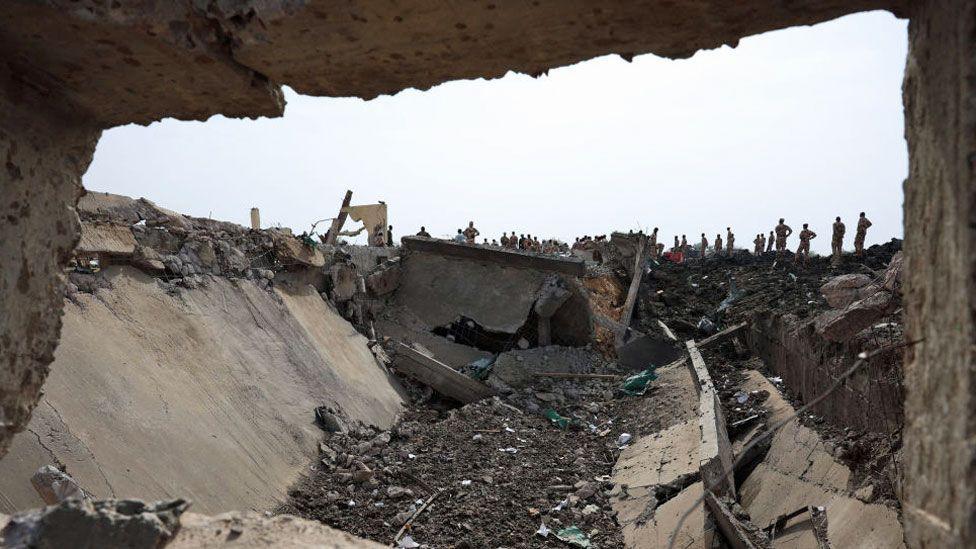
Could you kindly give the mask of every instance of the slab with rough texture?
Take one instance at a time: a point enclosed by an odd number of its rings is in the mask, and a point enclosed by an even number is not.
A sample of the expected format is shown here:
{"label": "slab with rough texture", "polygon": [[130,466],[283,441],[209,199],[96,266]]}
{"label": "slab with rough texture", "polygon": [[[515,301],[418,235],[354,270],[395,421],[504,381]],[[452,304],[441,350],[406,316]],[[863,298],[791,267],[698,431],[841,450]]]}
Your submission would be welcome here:
{"label": "slab with rough texture", "polygon": [[976,0],[933,0],[913,3],[909,28],[909,50],[903,89],[909,157],[909,178],[905,181],[904,224],[904,296],[906,340],[922,342],[906,350],[905,363],[904,495],[903,500],[907,540],[914,546],[949,547],[976,547],[976,414],[976,315],[976,230],[976,156],[976,62]]}
{"label": "slab with rough texture", "polygon": [[188,498],[196,509],[209,513],[244,508],[267,509],[284,497],[287,488],[317,455],[317,444],[323,433],[313,424],[313,408],[324,405],[342,410],[350,418],[388,428],[402,407],[395,386],[367,348],[366,340],[328,306],[313,289],[267,292],[250,281],[213,278],[197,289],[168,292],[155,280],[129,267],[112,267],[104,271],[113,287],[78,296],[66,305],[65,328],[44,396],[26,431],[16,437],[10,454],[0,462],[0,510],[7,512],[40,504],[29,479],[40,465],[63,462],[82,487],[97,497]]}

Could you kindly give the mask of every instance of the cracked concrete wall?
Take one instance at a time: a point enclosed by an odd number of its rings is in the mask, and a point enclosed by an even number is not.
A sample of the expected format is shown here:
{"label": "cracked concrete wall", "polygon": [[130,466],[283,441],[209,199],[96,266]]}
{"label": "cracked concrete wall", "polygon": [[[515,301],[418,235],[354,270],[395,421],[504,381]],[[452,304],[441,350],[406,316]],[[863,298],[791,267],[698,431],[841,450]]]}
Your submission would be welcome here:
{"label": "cracked concrete wall", "polygon": [[906,412],[903,509],[906,522],[906,540],[915,547],[976,547],[976,415],[976,368],[974,362],[976,287],[976,177],[976,0],[933,0],[916,4],[909,27],[910,46],[903,91],[906,111],[906,133],[910,154],[909,177],[905,184],[905,312],[907,340],[925,340],[907,350],[905,370]]}

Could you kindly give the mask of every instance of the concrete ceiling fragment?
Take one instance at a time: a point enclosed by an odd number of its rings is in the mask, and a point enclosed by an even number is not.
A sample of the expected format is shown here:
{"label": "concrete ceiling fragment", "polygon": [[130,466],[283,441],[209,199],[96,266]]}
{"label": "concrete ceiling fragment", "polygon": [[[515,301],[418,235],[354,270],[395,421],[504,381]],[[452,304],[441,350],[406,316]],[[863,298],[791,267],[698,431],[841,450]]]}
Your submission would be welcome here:
{"label": "concrete ceiling fragment", "polygon": [[7,84],[15,101],[52,100],[61,112],[89,120],[103,128],[132,122],[145,124],[161,118],[204,119],[215,114],[237,117],[281,116],[284,106],[280,85],[287,85],[306,95],[374,97],[410,88],[426,89],[449,80],[500,77],[510,70],[536,75],[555,68],[606,54],[633,55],[651,53],[674,58],[690,57],[697,50],[736,44],[741,37],[790,26],[813,24],[856,12],[877,9],[903,12],[904,0],[703,0],[678,2],[671,0],[352,0],[340,3],[329,0],[132,0],[109,2],[98,0],[7,0],[0,9],[0,47],[5,53]]}

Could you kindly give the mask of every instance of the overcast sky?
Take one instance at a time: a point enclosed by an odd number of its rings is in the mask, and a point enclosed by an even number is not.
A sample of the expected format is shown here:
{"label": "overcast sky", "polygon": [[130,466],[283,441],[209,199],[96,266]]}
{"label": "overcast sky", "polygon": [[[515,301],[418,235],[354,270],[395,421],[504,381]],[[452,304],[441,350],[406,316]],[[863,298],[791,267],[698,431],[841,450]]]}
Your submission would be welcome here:
{"label": "overcast sky", "polygon": [[89,189],[143,197],[180,212],[248,224],[250,207],[259,206],[264,225],[279,224],[302,232],[313,220],[335,216],[345,189],[354,190],[353,204],[387,202],[396,238],[425,225],[434,236],[450,236],[471,219],[489,239],[511,230],[572,241],[575,236],[658,226],[667,241],[684,232],[693,243],[704,230],[712,238],[731,224],[739,246],[749,247],[757,232],[770,230],[781,215],[798,231],[804,221],[820,234],[813,249],[828,252],[832,217],[840,214],[848,225],[849,248],[858,211],[865,210],[873,222],[868,244],[902,236],[902,183],[908,171],[900,87],[907,48],[906,23],[883,11],[850,16],[813,27],[789,29],[743,39],[738,47],[701,52],[688,60],[671,61],[645,54],[628,63],[613,55],[558,69],[538,79],[512,73],[501,79],[451,82],[425,92],[413,90],[372,100],[302,97],[286,89],[288,104],[284,118],[251,121],[215,117],[204,123],[167,120],[147,127],[127,126],[105,131],[83,184]]}

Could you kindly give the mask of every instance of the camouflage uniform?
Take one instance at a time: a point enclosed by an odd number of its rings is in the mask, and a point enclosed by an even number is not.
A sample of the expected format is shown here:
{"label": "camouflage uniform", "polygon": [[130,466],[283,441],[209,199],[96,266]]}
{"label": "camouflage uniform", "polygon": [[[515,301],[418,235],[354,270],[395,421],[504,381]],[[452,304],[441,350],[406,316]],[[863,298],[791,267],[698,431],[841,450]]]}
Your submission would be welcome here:
{"label": "camouflage uniform", "polygon": [[780,254],[787,250],[787,238],[792,234],[793,230],[789,226],[784,223],[780,223],[775,227],[776,241],[775,239],[777,253]]}
{"label": "camouflage uniform", "polygon": [[735,240],[734,233],[729,232],[726,247],[726,254],[729,256],[733,255],[734,249],[734,238]]}
{"label": "camouflage uniform", "polygon": [[769,237],[766,241],[766,247],[764,251],[769,252],[773,251],[774,243],[775,243],[774,232],[770,231]]}
{"label": "camouflage uniform", "polygon": [[816,233],[806,228],[804,228],[799,234],[800,244],[797,250],[794,260],[795,262],[801,259],[805,264],[809,255],[810,241],[817,236]]}
{"label": "camouflage uniform", "polygon": [[702,237],[701,244],[701,258],[703,259],[705,258],[708,247],[708,242],[707,238],[703,235]]}
{"label": "camouflage uniform", "polygon": [[649,237],[649,243],[651,258],[656,258],[658,254],[657,237],[657,230],[653,230]]}
{"label": "camouflage uniform", "polygon": [[863,216],[859,218],[854,242],[855,248],[855,254],[859,257],[863,256],[865,239],[867,230],[872,224],[867,218]]}
{"label": "camouflage uniform", "polygon": [[762,240],[761,235],[757,235],[753,242],[754,244],[754,249],[753,253],[757,256],[762,253],[763,244]]}
{"label": "camouflage uniform", "polygon": [[841,263],[842,254],[843,238],[846,232],[846,227],[844,223],[840,221],[836,221],[833,224],[831,248],[832,246],[832,265],[837,266]]}
{"label": "camouflage uniform", "polygon": [[480,232],[471,223],[463,232],[463,234],[468,244],[475,244],[476,240],[475,241],[476,237],[480,235]]}
{"label": "camouflage uniform", "polygon": [[718,255],[722,253],[723,247],[723,242],[720,235],[717,235],[714,244],[714,248],[716,255]]}

